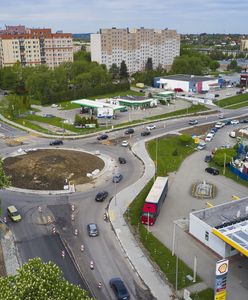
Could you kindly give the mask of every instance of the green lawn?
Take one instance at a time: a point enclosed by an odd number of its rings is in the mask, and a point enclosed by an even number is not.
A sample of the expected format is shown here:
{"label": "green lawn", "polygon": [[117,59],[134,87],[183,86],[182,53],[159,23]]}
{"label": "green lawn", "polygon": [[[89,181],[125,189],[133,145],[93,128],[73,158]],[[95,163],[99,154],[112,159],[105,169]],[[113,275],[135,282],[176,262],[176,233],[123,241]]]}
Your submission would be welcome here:
{"label": "green lawn", "polygon": [[[218,106],[223,108],[230,105],[235,104],[240,104],[242,102],[247,102],[248,100],[248,93],[244,94],[238,95],[232,97],[226,98],[215,102],[216,106],[217,104]],[[231,108],[233,108],[232,106]]]}
{"label": "green lawn", "polygon": [[[171,251],[167,248],[153,235],[147,231],[147,227],[141,224],[140,219],[142,207],[145,199],[153,183],[153,179],[152,179],[130,205],[125,214],[126,217],[134,232],[139,238],[151,259],[156,263],[167,278],[170,283],[175,287],[176,283],[176,257],[171,255]],[[158,175],[164,176],[169,172],[176,171],[179,167],[182,161],[189,155],[194,152],[194,145],[186,146],[180,141],[179,136],[173,136],[151,141],[147,145],[148,151],[153,160],[155,160],[156,154],[156,149],[157,147],[158,161]],[[178,262],[178,290],[184,287],[193,284],[186,279],[186,275],[191,274],[189,275],[193,276],[192,270],[180,260]],[[197,282],[201,279],[197,277]]]}
{"label": "green lawn", "polygon": [[192,299],[193,300],[210,300],[214,299],[214,290],[209,288],[209,289],[204,290],[198,293],[191,294],[190,296]]}
{"label": "green lawn", "polygon": [[247,107],[248,105],[248,98],[247,101],[246,101],[232,105],[226,107],[226,108],[231,109],[238,109],[243,107]]}

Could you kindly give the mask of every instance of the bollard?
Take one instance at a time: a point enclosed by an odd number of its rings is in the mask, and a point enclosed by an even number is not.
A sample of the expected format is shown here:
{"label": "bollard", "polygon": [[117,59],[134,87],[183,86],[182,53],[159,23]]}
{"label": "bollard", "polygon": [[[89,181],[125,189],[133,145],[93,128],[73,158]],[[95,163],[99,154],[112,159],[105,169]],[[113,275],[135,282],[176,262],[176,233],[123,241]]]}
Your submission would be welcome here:
{"label": "bollard", "polygon": [[56,228],[54,226],[52,229],[52,234],[56,234]]}
{"label": "bollard", "polygon": [[71,214],[71,220],[74,221],[75,219],[75,218],[74,214]]}
{"label": "bollard", "polygon": [[81,245],[80,248],[81,252],[85,251],[84,250],[84,245]]}
{"label": "bollard", "polygon": [[38,208],[39,213],[42,213],[42,207],[40,205]]}
{"label": "bollard", "polygon": [[74,211],[75,211],[75,205],[73,203],[71,206],[71,210]]}
{"label": "bollard", "polygon": [[74,231],[74,235],[77,236],[78,234],[78,229],[75,229]]}
{"label": "bollard", "polygon": [[94,268],[94,262],[92,260],[90,263],[90,269],[93,270]]}
{"label": "bollard", "polygon": [[63,250],[62,249],[61,254],[62,258],[65,258],[65,251]]}

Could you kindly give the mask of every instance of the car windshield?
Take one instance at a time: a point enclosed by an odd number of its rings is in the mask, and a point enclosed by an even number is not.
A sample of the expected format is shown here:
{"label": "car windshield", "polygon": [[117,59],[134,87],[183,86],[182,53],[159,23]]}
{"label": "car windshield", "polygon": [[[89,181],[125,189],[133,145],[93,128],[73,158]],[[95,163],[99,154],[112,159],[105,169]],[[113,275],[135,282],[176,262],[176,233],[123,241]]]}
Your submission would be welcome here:
{"label": "car windshield", "polygon": [[145,212],[146,213],[144,213],[141,215],[148,217],[146,218],[150,217],[148,218],[153,218],[156,216],[154,214]]}
{"label": "car windshield", "polygon": [[16,210],[15,212],[12,212],[11,215],[14,216],[19,216],[19,214]]}

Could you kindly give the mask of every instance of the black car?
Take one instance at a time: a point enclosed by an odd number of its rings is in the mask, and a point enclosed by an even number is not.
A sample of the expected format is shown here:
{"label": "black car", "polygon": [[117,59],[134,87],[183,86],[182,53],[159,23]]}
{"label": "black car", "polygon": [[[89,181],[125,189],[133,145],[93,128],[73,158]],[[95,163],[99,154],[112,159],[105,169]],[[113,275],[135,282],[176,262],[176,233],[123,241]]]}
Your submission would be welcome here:
{"label": "black car", "polygon": [[97,194],[95,198],[95,201],[101,202],[105,200],[108,196],[108,192],[107,191],[103,191],[98,193]]}
{"label": "black car", "polygon": [[231,120],[224,120],[223,123],[224,121],[225,125],[231,125]]}
{"label": "black car", "polygon": [[212,158],[212,156],[210,155],[206,155],[204,159],[204,161],[208,163],[211,162]]}
{"label": "black car", "polygon": [[145,131],[141,132],[141,136],[147,136],[151,134],[151,132],[147,130],[148,131]]}
{"label": "black car", "polygon": [[122,179],[123,178],[122,174],[118,173],[119,174],[114,175],[112,181],[114,183],[119,183]]}
{"label": "black car", "polygon": [[99,136],[98,135],[97,140],[104,140],[108,138],[108,135],[107,134],[103,134]]}
{"label": "black car", "polygon": [[53,140],[55,141],[51,141],[50,144],[52,146],[59,145],[63,145],[63,141],[61,140]]}
{"label": "black car", "polygon": [[120,164],[126,164],[126,159],[122,157],[119,157],[118,160]]}
{"label": "black car", "polygon": [[91,223],[87,225],[88,236],[89,235],[91,237],[95,237],[99,235],[97,224],[93,223]]}
{"label": "black car", "polygon": [[130,299],[130,295],[126,287],[121,279],[117,277],[113,278],[112,278],[109,283],[115,294],[118,300],[128,300]]}
{"label": "black car", "polygon": [[198,121],[196,120],[190,120],[189,123],[189,125],[194,125],[198,124]]}
{"label": "black car", "polygon": [[125,134],[133,134],[134,133],[134,129],[132,128],[128,128],[125,132]]}
{"label": "black car", "polygon": [[212,167],[207,167],[205,170],[205,172],[207,172],[213,175],[219,175],[219,170]]}

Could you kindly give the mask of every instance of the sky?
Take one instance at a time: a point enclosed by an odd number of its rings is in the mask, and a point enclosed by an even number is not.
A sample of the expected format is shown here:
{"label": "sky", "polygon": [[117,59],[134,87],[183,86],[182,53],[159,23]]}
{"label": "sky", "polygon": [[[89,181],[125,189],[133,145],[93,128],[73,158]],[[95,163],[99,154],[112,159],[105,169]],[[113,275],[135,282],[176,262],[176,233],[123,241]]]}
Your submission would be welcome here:
{"label": "sky", "polygon": [[80,33],[92,33],[96,32],[101,28],[109,28],[113,27],[122,28],[137,28],[141,27],[159,29],[175,29],[179,34],[194,33],[234,33],[247,34],[247,24],[248,0],[42,0],[38,1],[32,0],[0,0],[0,28],[3,30],[5,25],[16,25],[20,24],[32,28],[41,28],[45,27],[52,28],[52,31],[63,30],[63,32]]}

